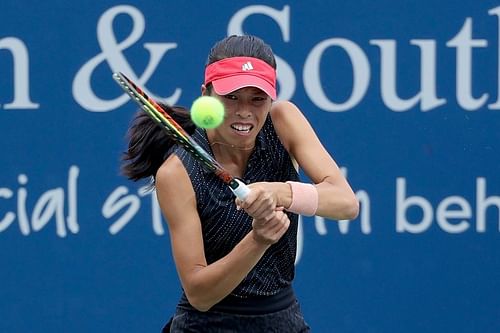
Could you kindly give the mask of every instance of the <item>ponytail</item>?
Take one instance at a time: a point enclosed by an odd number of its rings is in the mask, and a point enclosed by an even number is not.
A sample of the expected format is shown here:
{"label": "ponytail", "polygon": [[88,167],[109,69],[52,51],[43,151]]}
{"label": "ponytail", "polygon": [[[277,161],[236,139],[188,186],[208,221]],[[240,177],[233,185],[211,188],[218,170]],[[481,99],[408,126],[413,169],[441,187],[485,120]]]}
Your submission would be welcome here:
{"label": "ponytail", "polygon": [[[154,120],[149,117],[145,112],[139,111],[134,117],[132,124],[128,132],[128,150],[123,154],[122,161],[122,174],[131,180],[136,181],[145,178],[152,178],[152,185],[154,185],[154,180],[157,171],[167,157],[167,152],[175,143]],[[191,121],[189,112],[186,108],[178,106],[171,107],[162,103],[158,104],[182,127],[191,135],[194,133],[196,127]]]}

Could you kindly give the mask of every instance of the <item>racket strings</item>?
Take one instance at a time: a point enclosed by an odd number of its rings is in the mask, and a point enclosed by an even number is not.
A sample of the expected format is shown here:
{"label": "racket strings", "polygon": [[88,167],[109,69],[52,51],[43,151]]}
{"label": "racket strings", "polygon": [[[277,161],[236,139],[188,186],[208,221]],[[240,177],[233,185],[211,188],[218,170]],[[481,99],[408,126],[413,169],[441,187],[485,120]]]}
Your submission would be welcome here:
{"label": "racket strings", "polygon": [[169,135],[174,136],[177,142],[181,144],[183,148],[187,150],[191,153],[197,156],[200,161],[211,171],[217,170],[217,167],[212,164],[212,162],[206,160],[207,157],[202,154],[193,147],[193,145],[199,145],[195,142],[191,141],[176,130],[177,128],[175,127],[169,122],[162,117],[163,113],[159,116],[159,111],[151,108],[148,104],[143,101],[140,95],[137,95],[135,91],[128,88],[127,91],[131,97],[138,102],[143,106],[143,110],[146,109],[148,114],[152,116],[157,123],[165,125],[164,130],[168,132]]}
{"label": "racket strings", "polygon": [[130,80],[120,73],[114,73],[113,77],[130,97],[157,123],[161,125],[168,135],[172,136],[174,140],[195,157],[204,167],[213,172],[225,183],[230,184],[234,182],[234,177],[228,173],[225,169],[196,142],[184,130],[166,111]]}

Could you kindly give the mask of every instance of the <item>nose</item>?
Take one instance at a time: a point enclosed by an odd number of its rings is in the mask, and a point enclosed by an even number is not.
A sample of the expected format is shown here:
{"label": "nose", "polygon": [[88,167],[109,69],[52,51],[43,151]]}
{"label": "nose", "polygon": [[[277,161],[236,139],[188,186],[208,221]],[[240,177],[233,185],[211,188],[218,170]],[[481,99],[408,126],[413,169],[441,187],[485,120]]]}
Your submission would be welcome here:
{"label": "nose", "polygon": [[252,112],[248,106],[243,103],[240,103],[238,106],[238,110],[236,111],[236,115],[241,118],[244,119],[250,118],[252,116]]}

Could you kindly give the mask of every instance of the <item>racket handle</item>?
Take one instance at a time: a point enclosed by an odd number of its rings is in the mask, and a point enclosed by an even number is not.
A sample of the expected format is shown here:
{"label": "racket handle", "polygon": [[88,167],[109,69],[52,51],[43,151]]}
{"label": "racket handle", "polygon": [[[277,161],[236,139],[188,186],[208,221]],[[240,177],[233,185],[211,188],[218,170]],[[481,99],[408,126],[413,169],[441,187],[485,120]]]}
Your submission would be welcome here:
{"label": "racket handle", "polygon": [[232,191],[239,199],[243,200],[247,197],[250,192],[250,188],[248,186],[238,179],[233,179],[229,186]]}

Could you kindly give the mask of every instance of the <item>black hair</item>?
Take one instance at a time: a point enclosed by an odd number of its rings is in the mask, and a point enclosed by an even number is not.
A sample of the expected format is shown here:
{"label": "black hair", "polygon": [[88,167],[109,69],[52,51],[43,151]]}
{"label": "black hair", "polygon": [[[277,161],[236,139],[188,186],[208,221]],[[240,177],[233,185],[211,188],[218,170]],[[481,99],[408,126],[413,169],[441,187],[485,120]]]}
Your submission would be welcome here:
{"label": "black hair", "polygon": [[207,65],[226,58],[244,56],[257,58],[263,60],[275,69],[276,69],[276,60],[273,52],[270,46],[261,39],[255,36],[249,35],[244,35],[240,36],[236,35],[231,35],[217,42],[210,51],[205,65]]}
{"label": "black hair", "polygon": [[[133,119],[131,127],[128,131],[128,147],[127,151],[123,153],[121,170],[123,175],[132,180],[137,181],[144,178],[151,178],[151,185],[154,185],[154,181],[157,171],[167,157],[167,152],[175,143],[164,131],[159,124],[154,121],[144,111],[138,111]],[[169,106],[163,103],[158,103],[165,111],[169,113],[178,124],[185,129],[188,134],[192,135],[196,128],[190,117],[189,111],[185,107],[177,106]]]}

